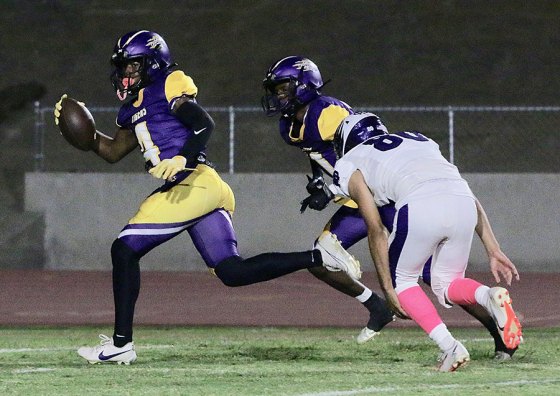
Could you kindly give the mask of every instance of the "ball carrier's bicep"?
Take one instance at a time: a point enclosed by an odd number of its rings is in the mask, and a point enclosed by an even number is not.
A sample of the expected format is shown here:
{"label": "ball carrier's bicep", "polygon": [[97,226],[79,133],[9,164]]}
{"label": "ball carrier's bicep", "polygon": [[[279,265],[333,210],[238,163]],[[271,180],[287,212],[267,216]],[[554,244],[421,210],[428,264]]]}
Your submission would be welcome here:
{"label": "ball carrier's bicep", "polygon": [[119,128],[113,138],[95,129],[95,121],[84,103],[68,97],[65,93],[55,105],[54,110],[54,120],[61,133],[71,145],[79,149],[85,151],[93,150],[96,154],[110,163],[114,163],[119,161],[138,146],[138,142],[136,137],[129,129]]}
{"label": "ball carrier's bicep", "polygon": [[110,163],[116,163],[138,147],[138,141],[134,133],[132,133],[129,129],[119,128],[116,132],[114,137],[110,137],[97,130],[92,150],[99,156]]}

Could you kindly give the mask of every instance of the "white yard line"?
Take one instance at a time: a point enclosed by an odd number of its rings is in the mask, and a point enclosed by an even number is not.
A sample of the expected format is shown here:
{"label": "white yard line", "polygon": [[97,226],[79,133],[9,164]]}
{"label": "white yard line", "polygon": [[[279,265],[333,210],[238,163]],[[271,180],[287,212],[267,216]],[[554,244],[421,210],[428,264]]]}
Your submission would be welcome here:
{"label": "white yard line", "polygon": [[[547,384],[560,383],[560,379],[556,378],[550,378],[552,379],[530,380],[504,381],[473,384],[469,385],[461,384],[426,385],[422,385],[422,390],[442,390],[464,388],[476,389],[477,388],[485,388],[489,386],[494,386],[503,387],[525,385],[543,385]],[[344,391],[338,391],[301,394],[297,396],[342,396],[366,394],[379,393],[395,393],[413,390],[419,390],[418,385],[412,385],[409,387],[400,386],[378,387],[371,387],[360,389],[356,389]]]}
{"label": "white yard line", "polygon": [[[70,347],[50,348],[8,348],[0,349],[0,354],[16,353],[27,352],[46,352],[69,351],[73,351],[78,349],[78,346],[74,347]],[[151,345],[143,345],[135,348],[140,350],[147,349],[162,349],[177,348],[177,345]]]}
{"label": "white yard line", "polygon": [[30,368],[13,370],[12,373],[17,374],[37,373],[49,372],[57,370],[54,368],[50,368],[40,367],[38,368]]}

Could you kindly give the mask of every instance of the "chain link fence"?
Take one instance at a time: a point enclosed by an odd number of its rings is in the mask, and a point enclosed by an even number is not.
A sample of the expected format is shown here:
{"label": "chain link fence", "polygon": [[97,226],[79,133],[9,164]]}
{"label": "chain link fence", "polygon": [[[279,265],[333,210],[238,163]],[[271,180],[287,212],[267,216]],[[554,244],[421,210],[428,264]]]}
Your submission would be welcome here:
{"label": "chain link fence", "polygon": [[[557,131],[560,120],[560,106],[498,107],[443,106],[439,107],[386,107],[360,106],[354,108],[360,111],[371,111],[380,116],[390,131],[405,130],[418,130],[438,142],[443,154],[465,173],[560,173],[560,136]],[[209,143],[208,156],[219,172],[244,173],[306,172],[308,168],[308,160],[298,149],[285,144],[278,134],[277,119],[265,117],[259,107],[230,106],[206,108],[216,122],[216,129]],[[35,171],[108,172],[138,172],[143,170],[143,159],[139,151],[131,154],[117,164],[108,164],[92,153],[83,153],[66,144],[51,121],[52,107],[42,107],[39,102],[35,103],[34,164]],[[88,107],[95,118],[98,129],[111,136],[116,129],[115,122],[118,107]]]}

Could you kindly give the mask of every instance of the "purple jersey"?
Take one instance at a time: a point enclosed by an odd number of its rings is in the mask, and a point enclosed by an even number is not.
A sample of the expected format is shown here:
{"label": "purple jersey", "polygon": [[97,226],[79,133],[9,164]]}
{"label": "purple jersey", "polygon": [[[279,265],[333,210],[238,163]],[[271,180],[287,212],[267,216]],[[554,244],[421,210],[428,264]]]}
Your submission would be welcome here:
{"label": "purple jersey", "polygon": [[336,160],[336,156],[332,142],[336,130],[342,120],[347,116],[354,113],[351,107],[347,104],[335,98],[326,96],[320,96],[309,103],[308,109],[304,117],[303,125],[293,121],[289,118],[282,117],[279,122],[280,132],[283,139],[290,145],[297,146],[322,167],[326,173],[332,176]]}
{"label": "purple jersey", "polygon": [[161,76],[139,92],[137,99],[124,104],[119,111],[116,122],[118,126],[135,132],[138,141],[146,162],[151,162],[152,167],[164,159],[169,159],[178,154],[183,147],[193,135],[193,131],[181,123],[171,111],[176,99],[183,95],[196,96],[198,90],[191,77],[186,75],[181,71],[177,70]]}

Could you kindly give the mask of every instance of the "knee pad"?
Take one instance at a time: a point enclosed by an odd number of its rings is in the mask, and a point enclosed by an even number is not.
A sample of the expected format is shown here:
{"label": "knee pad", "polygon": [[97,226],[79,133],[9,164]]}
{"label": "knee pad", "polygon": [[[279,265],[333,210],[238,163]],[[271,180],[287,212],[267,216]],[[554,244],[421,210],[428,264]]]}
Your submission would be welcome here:
{"label": "knee pad", "polygon": [[140,258],[139,254],[133,250],[120,239],[117,238],[113,243],[111,247],[111,253],[113,268],[124,267],[128,266],[131,263],[137,263]]}

